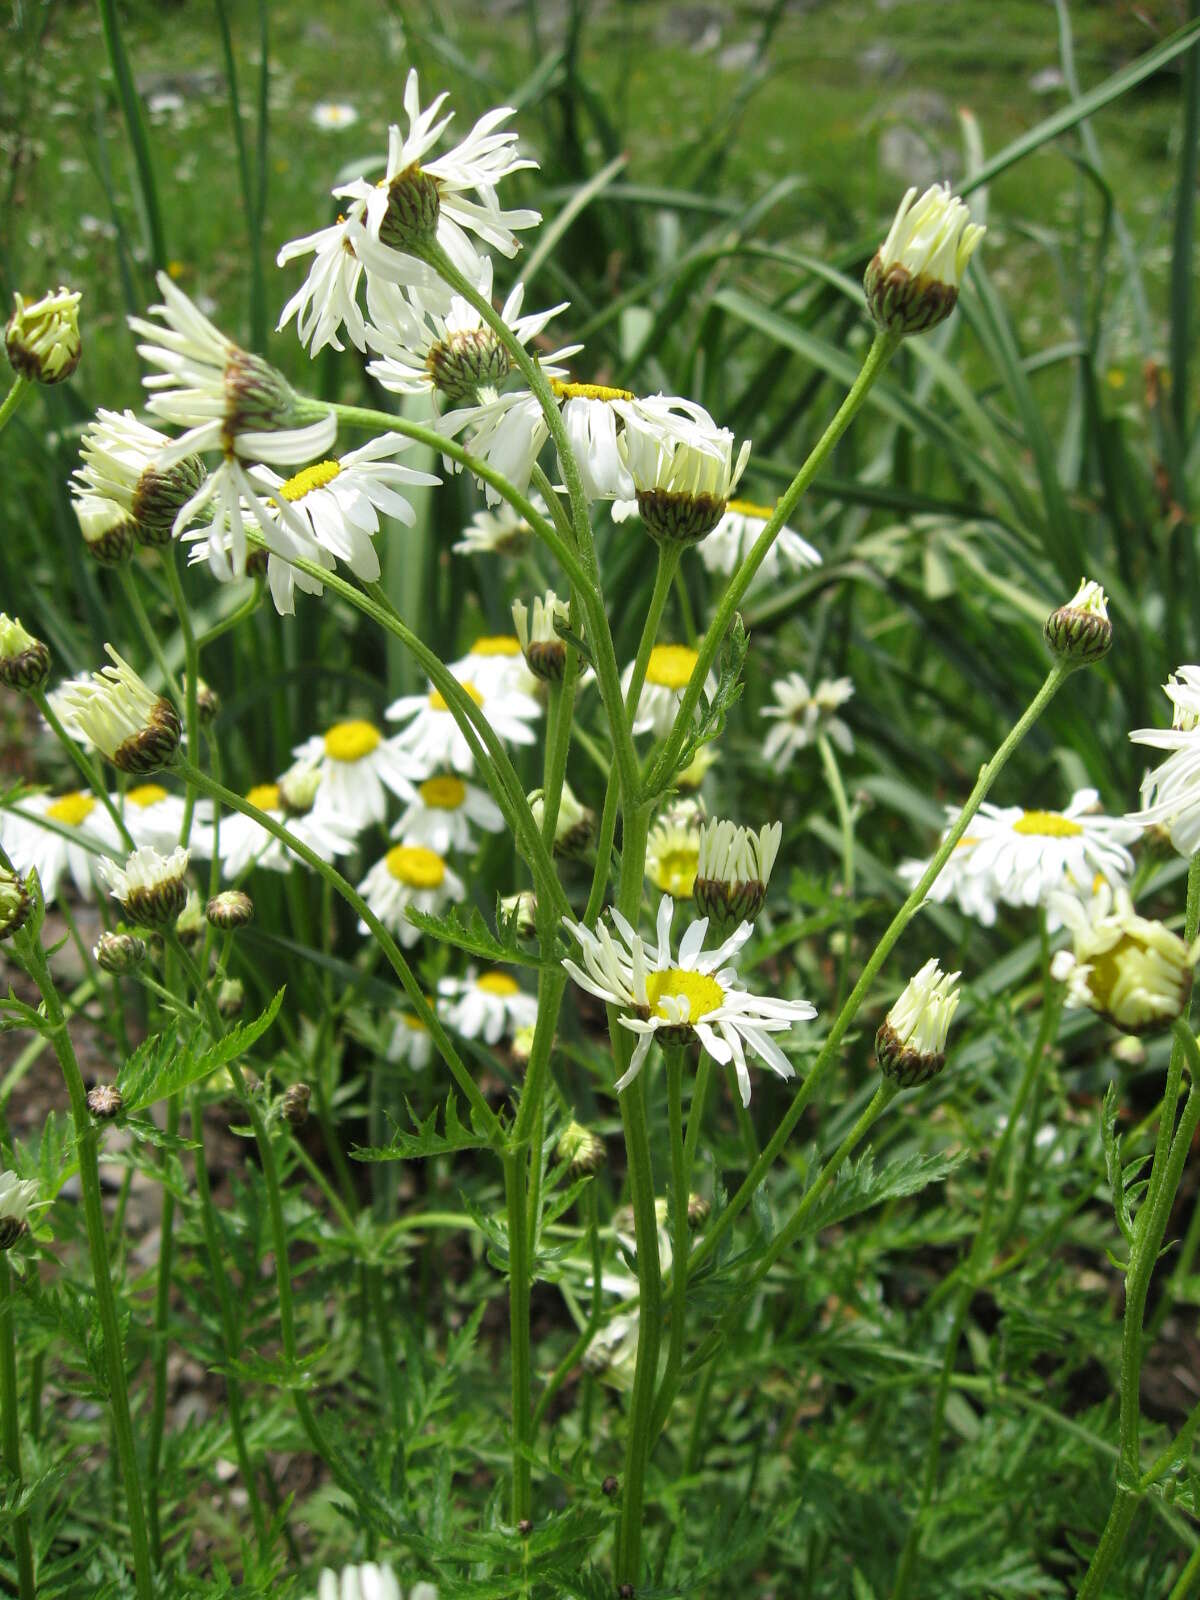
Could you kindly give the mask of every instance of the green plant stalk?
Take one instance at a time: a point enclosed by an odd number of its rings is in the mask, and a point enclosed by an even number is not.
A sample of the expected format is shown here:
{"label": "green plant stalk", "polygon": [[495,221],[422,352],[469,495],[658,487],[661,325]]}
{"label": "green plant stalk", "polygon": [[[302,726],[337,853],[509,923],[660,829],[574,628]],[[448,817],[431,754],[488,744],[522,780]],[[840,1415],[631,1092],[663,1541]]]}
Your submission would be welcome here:
{"label": "green plant stalk", "polygon": [[19,375],[14,375],[13,381],[4,399],[0,404],[0,432],[5,427],[32,391],[33,385]]}
{"label": "green plant stalk", "polygon": [[121,1479],[124,1486],[138,1600],[154,1600],[154,1586],[147,1526],[129,1405],[125,1361],[110,1270],[101,1196],[98,1157],[98,1136],[89,1113],[85,1089],[59,998],[41,946],[27,928],[14,937],[26,968],[41,993],[51,1042],[62,1071],[68,1092],[78,1151],[78,1166],[89,1249],[109,1382],[109,1406]]}
{"label": "green plant stalk", "polygon": [[139,188],[152,268],[159,269],[166,265],[167,256],[149,143],[140,110],[140,104],[121,33],[116,0],[100,0],[100,9],[108,54],[116,82],[139,180]]}
{"label": "green plant stalk", "polygon": [[875,978],[912,916],[919,910],[935,880],[1004,766],[1072,669],[1069,663],[1056,662],[1023,714],[991,758],[983,767],[968,799],[916,885],[890,923],[842,1007],[807,1078],[757,1160],[723,1212],[713,1223],[689,1263],[689,1274],[705,1262],[746,1204],[787,1142],[802,1113],[836,1060],[838,1048]]}
{"label": "green plant stalk", "polygon": [[177,704],[183,704],[183,693],[170,668],[157,632],[151,623],[132,573],[130,562],[124,561],[115,569],[123,593],[146,645],[159,670],[164,690],[175,698]]}
{"label": "green plant stalk", "polygon": [[237,1321],[224,1262],[224,1254],[218,1228],[204,1143],[202,1100],[198,1086],[194,1086],[189,1096],[188,1107],[194,1150],[196,1188],[212,1284],[217,1296],[225,1364],[225,1381],[230,1427],[243,1485],[247,1493],[258,1549],[264,1555],[268,1548],[267,1520],[261,1500],[254,1468],[246,1440],[242,1414],[241,1384],[230,1369],[240,1346]]}
{"label": "green plant stalk", "polygon": [[[185,668],[185,721],[187,748],[193,760],[199,759],[199,719],[198,712],[199,660],[195,634],[190,613],[179,576],[173,544],[163,550],[163,563],[175,609],[179,620],[184,646]],[[180,837],[181,845],[189,841],[196,797],[189,785],[185,797],[185,805]]]}
{"label": "green plant stalk", "polygon": [[658,545],[658,558],[653,589],[634,663],[629,686],[624,698],[625,715],[630,721],[639,702],[651,653],[654,646],[662,616],[680,560],[681,546],[663,543]]}
{"label": "green plant stalk", "polygon": [[265,586],[261,578],[255,578],[252,593],[225,617],[197,638],[196,642],[198,651],[202,651],[219,638],[238,627],[241,623],[256,612],[263,596]]}
{"label": "green plant stalk", "polygon": [[534,1410],[533,1427],[535,1435],[553,1398],[584,1353],[594,1337],[601,1323],[603,1310],[602,1285],[602,1261],[598,1217],[597,1187],[594,1178],[587,1188],[587,1230],[590,1248],[592,1273],[592,1301],[588,1317],[574,1342],[548,1380]]}
{"label": "green plant stalk", "polygon": [[[13,1485],[20,1489],[23,1485],[20,1448],[20,1427],[15,1335],[13,1311],[13,1278],[6,1252],[0,1252],[0,1409],[4,1462]],[[28,1512],[22,1511],[12,1515],[11,1538],[16,1559],[20,1600],[35,1600],[36,1590],[33,1550]]]}
{"label": "green plant stalk", "polygon": [[[1191,1142],[1200,1121],[1200,1050],[1188,1024],[1181,1016],[1173,1025],[1174,1037],[1186,1059],[1193,1084],[1180,1123],[1165,1160],[1160,1160],[1164,1141],[1157,1140],[1149,1187],[1135,1223],[1134,1240],[1126,1273],[1126,1293],[1122,1340],[1120,1419],[1120,1450],[1116,1488],[1110,1513],[1076,1600],[1100,1600],[1109,1574],[1122,1549],[1144,1492],[1140,1456],[1140,1377],[1144,1350],[1143,1319],[1149,1286]],[[1164,1100],[1162,1120],[1166,1120],[1169,1095]]]}
{"label": "green plant stalk", "polygon": [[503,1157],[508,1225],[509,1261],[509,1308],[513,1453],[512,1472],[512,1519],[514,1524],[531,1517],[532,1508],[532,1473],[529,1455],[532,1437],[532,1381],[530,1319],[530,1264],[526,1185],[524,1179],[525,1151],[509,1151]]}
{"label": "green plant stalk", "polygon": [[1200,1544],[1198,1544],[1191,1554],[1179,1578],[1172,1589],[1168,1600],[1188,1600],[1197,1593],[1197,1585],[1200,1580]]}
{"label": "green plant stalk", "polygon": [[747,557],[729,583],[699,647],[697,662],[685,691],[671,731],[660,750],[646,785],[649,792],[660,792],[674,775],[684,743],[692,728],[701,693],[739,603],[786,521],[861,407],[873,385],[902,342],[899,335],[877,333],[859,373],[837,412],[782,496]]}
{"label": "green plant stalk", "polygon": [[134,842],[104,783],[86,754],[66,731],[42,689],[29,690],[30,697],[75,764],[88,786],[104,806],[126,847],[131,852],[134,848]]}
{"label": "green plant stalk", "polygon": [[663,1375],[660,1381],[651,1421],[651,1439],[656,1439],[662,1430],[679,1386],[686,1331],[687,1273],[685,1265],[689,1248],[688,1206],[690,1178],[682,1115],[682,1080],[684,1049],[676,1047],[666,1051],[671,1178],[672,1263],[680,1263],[680,1269],[672,1272],[668,1349]]}
{"label": "green plant stalk", "polygon": [[[147,1456],[148,1510],[151,1549],[156,1566],[162,1567],[162,1544],[159,1502],[161,1456],[166,1414],[170,1298],[174,1245],[175,1192],[165,1177],[162,1185],[159,1240],[152,1340],[153,1358],[153,1396]],[[179,1134],[181,1095],[169,1097],[167,1104],[166,1133],[173,1138]],[[169,1147],[160,1152],[164,1174],[172,1153]]]}
{"label": "green plant stalk", "polygon": [[843,946],[839,966],[836,1002],[840,1005],[844,993],[849,966],[854,915],[853,905],[855,860],[853,819],[838,765],[831,743],[826,734],[818,732],[817,746],[838,817],[842,854],[843,893],[845,897],[845,915],[842,928]]}

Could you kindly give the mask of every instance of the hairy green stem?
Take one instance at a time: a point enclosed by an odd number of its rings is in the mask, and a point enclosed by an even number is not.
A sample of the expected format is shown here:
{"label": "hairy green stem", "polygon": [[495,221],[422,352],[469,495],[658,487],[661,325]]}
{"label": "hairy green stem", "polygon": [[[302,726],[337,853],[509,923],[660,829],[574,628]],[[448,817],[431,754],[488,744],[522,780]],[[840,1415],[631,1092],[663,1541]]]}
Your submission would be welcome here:
{"label": "hairy green stem", "polygon": [[817,736],[817,746],[838,817],[842,854],[842,893],[844,897],[844,913],[842,931],[843,944],[838,964],[837,1001],[839,1005],[844,994],[850,959],[854,912],[853,906],[855,859],[853,819],[838,764],[831,742],[825,733],[819,732]]}
{"label": "hairy green stem", "polygon": [[671,1174],[672,1263],[679,1263],[679,1269],[672,1272],[668,1347],[666,1362],[655,1401],[650,1430],[652,1442],[661,1433],[678,1389],[681,1373],[686,1331],[687,1276],[686,1263],[689,1246],[689,1194],[690,1172],[684,1134],[682,1108],[682,1079],[685,1050],[677,1047],[667,1049],[666,1055]]}
{"label": "hairy green stem", "polygon": [[[178,571],[173,543],[163,550],[163,564],[183,637],[185,664],[185,722],[187,749],[192,760],[199,760],[198,671],[199,658],[195,634],[190,613]],[[196,796],[190,785],[185,793],[185,805],[180,837],[181,845],[189,840]]]}
{"label": "hairy green stem", "polygon": [[4,399],[0,404],[0,432],[6,426],[27,397],[32,392],[33,386],[30,382],[19,375],[15,374],[11,385]]}
{"label": "hairy green stem", "polygon": [[[161,1568],[163,1555],[159,1502],[161,1456],[166,1416],[170,1297],[174,1248],[175,1193],[167,1173],[172,1152],[169,1145],[161,1151],[160,1234],[158,1252],[152,1340],[153,1360],[153,1397],[147,1455],[148,1507],[151,1547],[156,1565]],[[172,1141],[179,1133],[181,1096],[177,1094],[168,1099],[165,1131]]]}
{"label": "hairy green stem", "polygon": [[[20,1447],[20,1427],[15,1335],[13,1309],[13,1276],[6,1252],[0,1250],[0,1420],[4,1460],[12,1485],[19,1490],[23,1484]],[[12,1514],[11,1537],[16,1560],[20,1600],[35,1600],[36,1588],[33,1550],[28,1512],[20,1511]]]}

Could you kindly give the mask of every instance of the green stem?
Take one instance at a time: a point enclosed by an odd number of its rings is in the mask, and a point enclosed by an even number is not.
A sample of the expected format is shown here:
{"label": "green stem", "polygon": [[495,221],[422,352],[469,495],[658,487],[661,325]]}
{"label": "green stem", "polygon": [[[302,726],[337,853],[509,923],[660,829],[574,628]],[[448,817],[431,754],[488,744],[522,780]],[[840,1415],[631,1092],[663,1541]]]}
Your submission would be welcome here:
{"label": "green stem", "polygon": [[[173,1261],[175,1194],[167,1174],[172,1152],[169,1146],[160,1152],[162,1165],[160,1227],[152,1341],[153,1357],[153,1396],[147,1462],[149,1528],[152,1552],[157,1566],[162,1567],[162,1544],[159,1505],[161,1455],[166,1413],[170,1294]],[[179,1133],[181,1098],[177,1093],[167,1101],[166,1133],[173,1139]]]}
{"label": "green stem", "polygon": [[32,390],[33,386],[29,381],[16,374],[6,396],[0,404],[0,432],[6,426]]}
{"label": "green stem", "polygon": [[843,945],[838,966],[837,996],[839,1005],[844,994],[850,959],[854,912],[853,904],[855,860],[853,819],[838,764],[831,743],[826,734],[817,733],[817,746],[838,816],[842,853],[842,891],[844,898],[844,914],[842,931]]}
{"label": "green stem", "polygon": [[261,578],[255,578],[252,593],[239,605],[220,621],[196,639],[197,651],[202,651],[220,637],[236,628],[245,620],[256,612],[263,596],[265,586]]}
{"label": "green stem", "polygon": [[625,715],[631,718],[639,702],[651,653],[656,639],[662,616],[680,558],[681,547],[671,544],[660,544],[654,585],[633,668],[630,684],[625,696]]}
{"label": "green stem", "polygon": [[1167,1600],[1193,1600],[1200,1587],[1200,1544],[1196,1545]]}
{"label": "green stem", "polygon": [[748,1175],[690,1259],[689,1272],[694,1271],[713,1254],[721,1238],[741,1212],[786,1143],[814,1093],[836,1061],[838,1048],[878,973],[904,929],[918,909],[1003,767],[1072,669],[1069,663],[1056,662],[1035,696],[989,762],[982,767],[970,795],[927,868],[887,928],[842,1007],[808,1076]]}
{"label": "green stem", "polygon": [[504,1155],[505,1192],[508,1212],[509,1280],[513,1454],[512,1479],[512,1519],[514,1524],[530,1517],[532,1509],[532,1475],[529,1454],[532,1438],[532,1383],[529,1309],[530,1295],[530,1266],[523,1151]]}
{"label": "green stem", "polygon": [[753,547],[728,586],[699,647],[698,660],[684,694],[672,730],[661,749],[646,785],[651,793],[663,789],[676,769],[679,754],[692,728],[702,689],[739,603],[786,521],[864,402],[872,386],[901,343],[900,335],[877,333],[859,373],[839,409],[780,499]]}
{"label": "green stem", "polygon": [[[2,1436],[4,1461],[12,1484],[19,1490],[23,1484],[20,1447],[20,1427],[15,1336],[13,1310],[13,1277],[6,1252],[0,1252],[0,1425]],[[22,1510],[12,1516],[12,1540],[17,1566],[20,1600],[34,1600],[36,1589],[33,1550],[28,1513]]]}
{"label": "green stem", "polygon": [[535,1436],[551,1401],[586,1350],[599,1328],[603,1315],[602,1258],[598,1219],[597,1187],[594,1179],[587,1187],[587,1228],[590,1247],[592,1275],[592,1301],[588,1317],[575,1340],[548,1380],[534,1411],[533,1428]]}
{"label": "green stem", "polygon": [[651,1440],[656,1439],[664,1427],[679,1386],[684,1349],[686,1327],[687,1275],[686,1264],[689,1247],[688,1213],[690,1172],[684,1135],[682,1111],[682,1081],[684,1050],[672,1047],[666,1053],[669,1128],[672,1188],[671,1192],[673,1272],[671,1282],[671,1300],[667,1359],[655,1402],[651,1425]]}
{"label": "green stem", "polygon": [[16,947],[41,994],[51,1042],[67,1085],[77,1146],[79,1176],[84,1205],[85,1221],[109,1384],[110,1409],[120,1473],[125,1492],[138,1600],[153,1600],[154,1586],[145,1512],[130,1413],[124,1354],[108,1257],[98,1164],[98,1137],[87,1106],[86,1091],[56,989],[41,946],[27,929],[15,936]]}
{"label": "green stem", "polygon": [[[183,637],[185,662],[185,717],[187,748],[191,761],[200,760],[198,706],[199,660],[195,634],[187,601],[182,587],[173,545],[163,550],[163,564]],[[181,827],[180,842],[185,844],[189,840],[196,795],[190,785],[186,791],[184,815]]]}
{"label": "green stem", "polygon": [[167,661],[160,638],[147,613],[129,563],[124,561],[116,570],[120,585],[145,643],[159,669],[164,688],[175,700],[177,704],[183,704],[183,694]]}

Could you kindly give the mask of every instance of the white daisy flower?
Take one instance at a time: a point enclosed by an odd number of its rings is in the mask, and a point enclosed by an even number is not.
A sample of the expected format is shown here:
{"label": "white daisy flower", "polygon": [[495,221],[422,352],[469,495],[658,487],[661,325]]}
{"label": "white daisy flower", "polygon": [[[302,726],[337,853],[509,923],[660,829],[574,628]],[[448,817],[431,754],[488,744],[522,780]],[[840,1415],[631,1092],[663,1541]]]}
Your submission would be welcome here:
{"label": "white daisy flower", "polygon": [[[354,851],[359,827],[354,818],[329,810],[311,810],[299,816],[286,805],[278,783],[256,785],[246,792],[246,800],[290,832],[327,862]],[[222,877],[228,882],[239,878],[252,867],[278,872],[291,871],[296,859],[286,845],[253,819],[240,812],[222,812],[216,843],[220,853]],[[210,823],[193,834],[193,854],[211,860],[214,844],[214,831]]]}
{"label": "white daisy flower", "polygon": [[[406,1600],[395,1574],[389,1565],[366,1564],[345,1567],[340,1574],[328,1568],[322,1570],[319,1579],[316,1600]],[[439,1600],[436,1586],[426,1582],[418,1582],[408,1589],[407,1600]]]}
{"label": "white daisy flower", "polygon": [[813,690],[801,673],[793,672],[773,683],[772,690],[777,704],[762,710],[761,716],[777,720],[777,726],[771,729],[763,745],[763,755],[767,763],[780,767],[789,763],[797,751],[813,743],[818,733],[823,733],[847,755],[853,748],[853,740],[848,726],[835,712],[853,696],[854,690],[850,679],[821,680]]}
{"label": "white daisy flower", "polygon": [[321,774],[314,809],[331,813],[359,829],[384,820],[387,807],[386,790],[407,802],[414,797],[413,780],[429,770],[411,759],[397,737],[387,738],[373,723],[362,720],[342,721],[293,748],[298,759],[313,766]]}
{"label": "white daisy flower", "polygon": [[[972,872],[969,865],[970,854],[979,841],[979,835],[969,832],[958,841],[927,895],[927,899],[939,903],[955,902],[962,913],[986,927],[992,927],[996,922],[998,897],[988,873]],[[928,866],[928,860],[908,860],[900,864],[896,874],[910,892],[922,878]],[[947,808],[947,814],[953,819],[958,813],[952,808]]]}
{"label": "white daisy flower", "polygon": [[411,249],[430,228],[455,267],[474,283],[479,281],[483,267],[471,234],[506,257],[517,252],[516,231],[538,225],[541,214],[530,210],[501,210],[495,192],[502,179],[537,163],[515,155],[517,132],[500,127],[514,110],[504,106],[486,113],[458,146],[431,160],[427,159],[453,117],[437,118],[446,95],[439,95],[426,110],[421,110],[417,72],[412,68],[405,83],[404,106],[409,132],[391,126],[385,177],[373,184],[361,178],[335,190],[335,196],[365,205],[365,215],[352,239],[370,273],[400,284],[413,282]]}
{"label": "white daisy flower", "polygon": [[764,826],[757,832],[727,820],[706,822],[699,834],[699,853],[694,894],[698,909],[710,918],[734,921],[754,918],[762,907],[782,837],[781,822]]}
{"label": "white daisy flower", "polygon": [[98,862],[98,871],[127,917],[136,923],[154,927],[168,927],[174,924],[188,897],[186,876],[189,859],[189,850],[178,846],[165,856],[150,846],[141,846],[128,855],[123,866],[106,856]]}
{"label": "white daisy flower", "polygon": [[1191,995],[1194,966],[1200,956],[1200,940],[1190,946],[1161,923],[1137,915],[1127,890],[1104,883],[1086,904],[1071,896],[1063,896],[1055,908],[1073,935],[1073,951],[1059,951],[1051,968],[1056,979],[1067,982],[1067,1007],[1085,1006],[1099,1013],[1125,1034],[1138,1034],[1164,1030],[1185,1010]]}
{"label": "white daisy flower", "polygon": [[474,640],[465,655],[450,664],[449,670],[460,680],[468,679],[486,693],[515,692],[534,698],[538,691],[538,681],[528,668],[518,634],[480,636]]}
{"label": "white daisy flower", "polygon": [[[711,533],[699,546],[700,559],[709,571],[730,575],[741,566],[773,513],[772,508],[736,499],[729,501],[725,513]],[[783,570],[798,571],[821,564],[820,553],[798,534],[785,526],[779,532],[758,570],[754,582],[761,583],[776,579]]]}
{"label": "white daisy flower", "polygon": [[[658,738],[663,738],[670,732],[685,691],[699,658],[696,650],[680,644],[660,644],[651,650],[632,730],[636,736],[651,731]],[[633,668],[633,662],[624,671],[621,682],[622,691],[627,695],[632,682]],[[705,683],[704,692],[711,697],[716,688],[716,678],[710,673]]]}
{"label": "white daisy flower", "polygon": [[[483,390],[491,398],[513,371],[510,353],[476,308],[456,294],[444,316],[421,297],[371,277],[366,293],[371,321],[366,330],[367,341],[376,356],[367,369],[390,393],[432,393],[452,405],[474,405]],[[548,310],[521,316],[525,285],[519,282],[508,295],[500,316],[518,343],[527,347],[568,304],[564,302]],[[538,361],[549,376],[562,370],[553,365],[583,348],[574,344]],[[482,297],[491,302],[493,275],[491,259],[486,260],[477,286]]]}
{"label": "white daisy flower", "polygon": [[178,712],[168,699],[155,693],[108,643],[105,648],[112,664],[63,686],[58,703],[62,705],[70,732],[78,733],[123,772],[143,776],[169,764],[180,744],[182,731]]}
{"label": "white daisy flower", "polygon": [[146,845],[158,850],[169,850],[181,841],[185,809],[185,799],[156,783],[146,783],[129,787],[123,796],[115,795],[111,797],[136,845]]}
{"label": "white daisy flower", "polygon": [[745,1053],[747,1046],[780,1077],[791,1078],[795,1071],[770,1035],[788,1031],[795,1023],[815,1017],[816,1009],[806,1001],[788,1001],[753,995],[740,986],[735,967],[727,964],[752,934],[752,925],[744,922],[713,952],[702,949],[709,919],[694,921],[680,940],[677,956],[671,950],[672,900],[664,894],[659,906],[656,943],[644,940],[617,910],[609,912],[619,944],[601,921],[593,931],[564,917],[564,924],[579,945],[584,967],[567,958],[563,964],[577,984],[593,995],[630,1013],[619,1018],[622,1026],[639,1035],[629,1068],[615,1086],[621,1092],[637,1076],[657,1035],[663,1044],[698,1042],[719,1064],[734,1066],[742,1103],[749,1104],[751,1088]]}
{"label": "white daisy flower", "polygon": [[[326,345],[338,351],[345,349],[337,335],[343,325],[356,349],[366,352],[366,325],[358,300],[358,289],[364,268],[351,236],[360,227],[366,202],[360,202],[330,225],[284,244],[275,258],[279,268],[296,258],[311,254],[314,258],[307,277],[283,308],[276,330],[281,332],[294,317],[300,342],[314,359]],[[425,293],[437,292],[432,272],[423,271]]]}
{"label": "white daisy flower", "polygon": [[505,826],[503,815],[485,790],[452,775],[439,775],[425,780],[417,785],[416,795],[392,830],[394,836],[410,842],[425,845],[443,855],[450,851],[469,852],[475,848],[470,824],[489,832],[501,832]]}
{"label": "white daisy flower", "polygon": [[[98,863],[101,852],[119,849],[123,843],[105,807],[92,795],[78,790],[56,795],[28,795],[19,800],[24,816],[10,811],[0,812],[0,842],[20,877],[36,869],[46,904],[56,899],[63,872],[67,872],[80,896],[91,901],[98,879]],[[66,833],[40,825],[34,818],[43,817]]]}
{"label": "white daisy flower", "polygon": [[1158,825],[1166,827],[1173,846],[1180,854],[1190,858],[1200,847],[1200,665],[1182,665],[1163,688],[1172,703],[1173,715],[1171,729],[1142,728],[1130,732],[1132,742],[1169,752],[1158,768],[1146,774],[1141,785],[1142,809],[1131,814],[1131,820],[1147,826]]}
{"label": "white daisy flower", "polygon": [[[312,539],[302,539],[295,526],[284,526],[276,503],[262,497],[262,482],[258,477],[268,469],[252,468],[256,480],[252,487],[253,501],[240,498],[237,505],[243,539],[247,525],[255,528],[267,548],[254,554],[265,557],[268,587],[278,615],[287,616],[294,614],[296,591],[318,596],[324,592],[321,580],[293,565],[297,557],[332,572],[335,558]],[[235,539],[230,510],[223,493],[212,522],[179,534],[181,543],[191,547],[188,557],[189,565],[205,563],[219,583],[236,582],[248,574],[237,572],[234,560]],[[251,557],[247,572],[260,570]],[[249,484],[251,475],[239,469]],[[225,485],[232,493],[232,478]]]}
{"label": "white daisy flower", "polygon": [[[492,555],[517,556],[524,553],[533,539],[533,528],[503,499],[495,512],[485,509],[477,511],[463,531],[463,537],[452,546],[453,552],[469,555]],[[544,516],[549,515],[544,500],[534,491],[528,497],[535,510]]]}
{"label": "white daisy flower", "polygon": [[[550,432],[539,400],[528,389],[504,392],[477,405],[449,412],[432,423],[436,430],[450,439],[466,433],[465,446],[468,452],[505,478],[522,495],[528,491],[533,468]],[[504,504],[501,493],[489,483],[478,480],[488,505]],[[445,465],[456,472],[459,466],[447,459]]]}
{"label": "white daisy flower", "polygon": [[252,477],[271,494],[283,523],[299,538],[301,548],[313,543],[344,563],[364,582],[374,582],[380,575],[380,563],[372,537],[378,532],[380,512],[412,528],[417,518],[409,501],[396,491],[398,486],[436,486],[442,481],[435,475],[405,466],[391,459],[409,447],[412,441],[397,433],[388,433],[335,460],[326,460],[306,467],[286,480],[266,467],[253,468]]}
{"label": "white daisy flower", "polygon": [[320,102],[314,106],[310,114],[310,122],[321,131],[335,131],[355,125],[360,118],[355,106],[347,102]]}
{"label": "white daisy flower", "polygon": [[[357,889],[382,923],[393,932],[402,946],[411,948],[421,937],[421,929],[407,919],[408,907],[432,915],[439,915],[451,900],[462,901],[466,893],[462,880],[450,869],[441,855],[424,846],[401,842],[394,846],[372,867]],[[360,932],[370,932],[367,923],[360,922]]]}
{"label": "white daisy flower", "polygon": [[423,1071],[428,1067],[435,1054],[432,1037],[427,1026],[413,1011],[396,1011],[393,1016],[393,1025],[387,1049],[387,1060],[392,1061],[402,1061],[415,1071]]}
{"label": "white daisy flower", "polygon": [[[432,687],[427,694],[401,697],[386,709],[387,718],[409,723],[393,740],[397,747],[422,773],[452,770],[466,775],[473,771],[474,761],[471,749],[441,693]],[[464,691],[480,709],[501,741],[521,745],[534,743],[536,736],[530,724],[541,715],[541,706],[527,694],[511,688],[483,688],[471,678],[454,671]]]}
{"label": "white daisy flower", "polygon": [[444,1013],[447,1023],[466,1038],[482,1038],[490,1045],[495,1045],[504,1035],[534,1024],[537,1016],[537,997],[525,992],[511,975],[503,970],[493,969],[479,973],[473,965],[462,978],[445,977],[438,982],[438,994],[447,1003]]}
{"label": "white daisy flower", "polygon": [[83,434],[80,451],[81,463],[72,476],[72,491],[82,526],[94,501],[110,504],[131,520],[139,541],[150,546],[168,543],[179,511],[198,491],[205,477],[205,468],[198,456],[187,456],[162,469],[157,465],[164,451],[173,444],[169,436],[140,422],[130,410],[118,413],[102,409]]}

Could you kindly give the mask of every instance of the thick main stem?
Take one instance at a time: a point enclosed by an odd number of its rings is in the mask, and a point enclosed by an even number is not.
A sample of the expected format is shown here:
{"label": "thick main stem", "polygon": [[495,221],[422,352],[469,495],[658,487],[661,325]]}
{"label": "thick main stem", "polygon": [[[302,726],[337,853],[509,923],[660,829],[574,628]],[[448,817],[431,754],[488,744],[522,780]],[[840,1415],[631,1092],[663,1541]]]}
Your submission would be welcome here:
{"label": "thick main stem", "polygon": [[[0,1416],[4,1461],[12,1484],[19,1488],[22,1484],[16,1353],[12,1295],[13,1279],[6,1252],[0,1250]],[[20,1600],[34,1600],[36,1590],[33,1551],[28,1512],[22,1511],[13,1514],[11,1526],[13,1547],[16,1559]]]}

